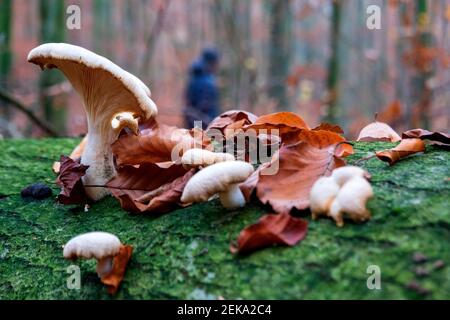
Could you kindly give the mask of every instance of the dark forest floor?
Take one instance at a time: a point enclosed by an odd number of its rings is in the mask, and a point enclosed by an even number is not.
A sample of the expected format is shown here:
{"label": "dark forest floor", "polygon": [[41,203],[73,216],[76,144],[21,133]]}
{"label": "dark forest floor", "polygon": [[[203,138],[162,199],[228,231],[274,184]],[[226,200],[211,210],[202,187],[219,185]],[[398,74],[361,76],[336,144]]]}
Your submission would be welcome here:
{"label": "dark forest floor", "polygon": [[[348,223],[340,230],[332,221],[324,219],[313,221],[308,217],[309,229],[305,240],[293,248],[280,247],[266,249],[245,257],[235,257],[229,251],[230,241],[236,239],[241,229],[271,209],[255,203],[238,211],[226,212],[216,201],[200,204],[159,216],[132,215],[123,211],[116,200],[110,197],[93,205],[87,214],[81,207],[57,205],[54,198],[40,201],[22,200],[20,190],[28,184],[40,181],[51,185],[55,196],[59,192],[51,166],[60,154],[68,154],[77,143],[78,139],[43,139],[39,140],[0,140],[0,299],[105,299],[110,298],[95,274],[95,261],[78,261],[81,271],[81,290],[69,290],[66,286],[68,261],[62,257],[62,245],[73,236],[85,232],[98,230],[115,233],[124,243],[134,245],[134,251],[124,280],[115,298],[144,299],[191,298],[195,299],[238,298],[268,299],[381,299],[450,298],[450,153],[428,146],[426,154],[413,156],[391,167],[375,158],[366,161],[363,165],[371,173],[375,197],[368,203],[374,218],[366,224],[359,225]],[[367,277],[366,269],[370,265],[378,265],[381,269],[381,290],[369,290],[366,285]],[[390,147],[389,143],[356,143],[356,154],[349,158],[350,163],[372,151]],[[429,258],[427,262],[419,265],[413,261],[414,254],[421,252]],[[426,290],[428,295],[422,295],[407,286],[414,282]],[[441,268],[432,268],[436,260],[441,260],[446,264]],[[422,277],[415,272],[418,267],[430,273]]]}

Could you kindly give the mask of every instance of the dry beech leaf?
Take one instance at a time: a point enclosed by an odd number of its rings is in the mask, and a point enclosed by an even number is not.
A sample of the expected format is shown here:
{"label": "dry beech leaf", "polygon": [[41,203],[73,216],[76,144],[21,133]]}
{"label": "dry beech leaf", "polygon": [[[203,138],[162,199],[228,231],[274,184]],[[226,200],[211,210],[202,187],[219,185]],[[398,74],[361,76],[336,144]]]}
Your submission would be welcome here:
{"label": "dry beech leaf", "polygon": [[80,164],[80,159],[74,160],[67,156],[61,155],[60,161],[61,165],[59,174],[56,181],[57,185],[62,188],[60,193],[57,198],[60,203],[65,204],[85,204],[89,201],[85,192],[81,178],[85,175],[86,171],[89,167],[84,165]]}
{"label": "dry beech leaf", "polygon": [[[172,161],[172,151],[177,150],[181,152],[194,147],[202,148],[209,145],[209,140],[201,130],[195,129],[189,130],[160,124],[154,126],[149,129],[143,130],[139,136],[128,134],[120,136],[118,140],[112,144],[112,151],[116,158],[116,162],[119,167],[125,165],[137,165],[145,163],[155,163]],[[181,156],[183,154],[177,153]]]}
{"label": "dry beech leaf", "polygon": [[119,286],[123,279],[125,274],[127,265],[131,257],[133,251],[133,247],[129,245],[121,245],[119,252],[113,259],[113,268],[110,273],[105,276],[101,278],[101,282],[107,286],[109,294],[114,294],[118,291]]}
{"label": "dry beech leaf", "polygon": [[[257,116],[247,111],[241,110],[232,110],[225,112],[220,115],[211,121],[207,128],[207,131],[214,129],[219,130],[223,133],[225,129],[231,125],[235,128],[240,126],[240,129],[244,125],[253,123],[257,120]],[[235,124],[238,121],[239,125]]]}
{"label": "dry beech leaf", "polygon": [[173,165],[166,169],[154,164],[142,164],[137,168],[133,166],[126,166],[118,170],[117,176],[108,182],[107,186],[111,192],[119,201],[124,210],[135,213],[152,212],[166,212],[176,207],[179,202],[185,185],[195,172],[194,169],[187,171],[180,165]]}
{"label": "dry beech leaf", "polygon": [[[345,165],[345,161],[339,158],[343,153],[340,147],[341,144],[333,145],[319,149],[305,142],[301,142],[295,145],[281,147],[278,153],[279,168],[275,175],[267,175],[259,174],[256,193],[261,202],[265,204],[270,204],[275,211],[279,213],[288,213],[294,208],[301,210],[305,209],[309,207],[309,194],[312,187],[316,180],[322,176],[328,176],[336,168]],[[271,166],[277,165],[273,160]]]}
{"label": "dry beech leaf", "polygon": [[266,115],[264,115],[258,118],[254,123],[249,125],[245,127],[245,131],[251,129],[258,131],[262,129],[266,129],[270,134],[270,130],[274,129],[278,129],[280,136],[286,133],[294,131],[298,131],[300,129],[309,129],[308,125],[307,125],[303,119],[294,113],[290,112],[280,112]]}
{"label": "dry beech leaf", "polygon": [[450,134],[442,132],[433,132],[423,129],[417,128],[419,129],[413,129],[402,133],[402,138],[418,138],[424,140],[430,140],[436,142],[441,145],[443,145],[450,146]]}
{"label": "dry beech leaf", "polygon": [[329,123],[321,123],[320,125],[312,129],[313,130],[321,130],[330,131],[339,134],[344,134],[344,132],[342,128],[340,126],[331,124]]}
{"label": "dry beech leaf", "polygon": [[375,153],[378,158],[383,161],[387,162],[391,165],[395,164],[398,161],[408,156],[416,153],[425,151],[425,145],[423,141],[419,139],[404,139],[395,147],[391,149],[380,151]]}
{"label": "dry beech leaf", "polygon": [[301,130],[298,137],[299,141],[304,141],[308,143],[317,148],[321,148],[325,147],[345,141],[345,138],[335,132],[323,130]]}
{"label": "dry beech leaf", "polygon": [[[87,136],[85,136],[80,143],[76,146],[72,152],[69,157],[73,160],[80,158],[83,152],[87,142]],[[59,173],[61,164],[60,161],[56,161],[55,163],[54,161],[52,168],[55,173]]]}
{"label": "dry beech leaf", "polygon": [[230,251],[233,253],[237,253],[244,254],[252,252],[258,249],[264,248],[276,245],[282,245],[293,246],[306,237],[308,223],[304,219],[292,217],[289,213],[282,213],[280,214],[267,214],[260,218],[258,222],[243,229],[240,233],[236,244],[230,246]]}
{"label": "dry beech leaf", "polygon": [[376,121],[366,126],[360,131],[357,141],[371,142],[372,141],[384,141],[397,142],[401,140],[401,137],[388,125],[385,123]]}

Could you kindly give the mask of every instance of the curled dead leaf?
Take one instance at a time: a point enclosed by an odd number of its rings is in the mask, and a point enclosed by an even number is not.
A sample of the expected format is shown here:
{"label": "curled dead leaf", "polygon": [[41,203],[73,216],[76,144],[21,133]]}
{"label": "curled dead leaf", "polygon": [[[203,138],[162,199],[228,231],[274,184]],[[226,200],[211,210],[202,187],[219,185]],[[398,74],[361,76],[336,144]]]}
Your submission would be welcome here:
{"label": "curled dead leaf", "polygon": [[[80,158],[81,158],[81,156],[87,143],[87,136],[85,136],[78,145],[74,148],[69,157],[73,160]],[[56,161],[55,163],[54,161],[52,168],[54,172],[58,174],[60,171],[61,163],[60,161]]]}
{"label": "curled dead leaf", "polygon": [[80,164],[80,159],[74,160],[67,156],[61,155],[60,162],[60,171],[56,181],[57,185],[61,187],[61,191],[57,198],[60,203],[65,204],[84,204],[88,202],[88,198],[85,192],[81,178],[86,174],[86,170],[90,167]]}
{"label": "curled dead leaf", "polygon": [[372,141],[384,141],[397,142],[401,140],[401,137],[388,125],[385,123],[376,121],[369,124],[362,129],[359,134],[357,141],[371,142]]}
{"label": "curled dead leaf", "polygon": [[290,112],[278,112],[272,114],[264,115],[258,118],[253,124],[248,125],[243,129],[248,130],[252,129],[257,131],[259,134],[259,130],[268,130],[264,133],[270,133],[270,131],[274,129],[278,129],[281,136],[288,132],[297,131],[300,129],[309,129],[309,128],[305,121],[300,117],[294,113]]}
{"label": "curled dead leaf", "polygon": [[340,126],[328,123],[321,123],[320,125],[312,129],[313,130],[321,130],[330,131],[339,134],[344,134],[344,132],[342,128]]}
{"label": "curled dead leaf", "polygon": [[180,165],[173,165],[168,168],[162,168],[155,164],[143,164],[138,167],[130,166],[126,166],[118,170],[117,176],[107,183],[107,186],[111,192],[119,201],[124,210],[135,213],[146,213],[155,212],[164,213],[178,206],[184,187],[195,171],[194,169],[187,171]]}
{"label": "curled dead leaf", "polygon": [[305,142],[301,142],[295,145],[281,147],[277,155],[267,169],[274,168],[276,173],[272,175],[264,174],[259,173],[256,189],[258,197],[262,203],[271,205],[274,210],[279,213],[288,213],[294,208],[301,210],[305,209],[309,207],[309,194],[312,187],[316,180],[322,176],[328,176],[336,168],[345,165],[345,161],[338,156],[343,153],[339,149],[340,144],[336,144],[323,148],[317,148]]}
{"label": "curled dead leaf", "polygon": [[124,277],[126,270],[127,265],[131,257],[133,251],[133,247],[129,245],[121,245],[119,252],[113,259],[113,264],[111,272],[101,278],[101,282],[107,286],[109,294],[115,294],[117,291]]}
{"label": "curled dead leaf", "polygon": [[417,128],[419,129],[413,129],[402,133],[402,138],[416,138],[424,140],[429,140],[438,143],[439,145],[450,146],[450,135],[449,133],[439,132],[433,132],[423,129]]}
{"label": "curled dead leaf", "polygon": [[395,147],[391,149],[376,152],[375,155],[381,160],[387,162],[391,165],[395,164],[398,161],[404,158],[416,153],[425,151],[425,145],[423,141],[419,139],[404,139]]}
{"label": "curled dead leaf", "polygon": [[237,243],[230,246],[230,251],[233,253],[246,254],[254,251],[258,249],[264,248],[276,245],[280,245],[293,246],[306,237],[308,224],[306,220],[300,218],[296,218],[287,213],[283,213],[279,214],[266,214],[256,223],[247,227],[240,232]]}
{"label": "curled dead leaf", "polygon": [[243,124],[244,125],[250,124],[256,122],[257,116],[250,112],[242,110],[232,110],[225,112],[220,115],[211,121],[207,128],[207,132],[214,129],[219,130],[223,133],[225,129],[231,126],[235,129],[242,128]]}

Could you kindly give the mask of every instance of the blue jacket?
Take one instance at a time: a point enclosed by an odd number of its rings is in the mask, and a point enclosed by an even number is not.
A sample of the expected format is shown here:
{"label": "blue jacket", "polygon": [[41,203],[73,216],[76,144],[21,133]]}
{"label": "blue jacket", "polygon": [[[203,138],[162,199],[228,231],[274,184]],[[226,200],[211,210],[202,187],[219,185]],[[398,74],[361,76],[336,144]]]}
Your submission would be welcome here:
{"label": "blue jacket", "polygon": [[201,62],[196,61],[190,66],[189,79],[185,94],[186,103],[185,116],[188,126],[192,127],[195,120],[203,122],[203,126],[205,126],[214,118],[219,115],[219,94],[217,86],[216,79],[214,75],[205,71]]}

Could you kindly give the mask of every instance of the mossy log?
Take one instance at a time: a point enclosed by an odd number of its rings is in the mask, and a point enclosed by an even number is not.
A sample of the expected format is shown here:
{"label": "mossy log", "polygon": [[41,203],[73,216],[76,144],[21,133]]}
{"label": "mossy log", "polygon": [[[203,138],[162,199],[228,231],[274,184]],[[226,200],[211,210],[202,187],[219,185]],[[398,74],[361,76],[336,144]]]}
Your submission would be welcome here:
{"label": "mossy log", "polygon": [[[60,154],[68,154],[77,143],[78,139],[44,139],[40,140],[0,140],[0,299],[160,299],[197,298],[314,299],[448,299],[450,295],[450,167],[450,153],[428,145],[426,153],[407,158],[391,167],[375,158],[360,163],[371,173],[375,197],[368,203],[374,218],[365,224],[346,223],[345,228],[338,228],[328,219],[312,221],[307,213],[295,212],[299,216],[303,216],[310,222],[307,238],[295,247],[277,247],[265,249],[244,257],[232,255],[229,250],[230,242],[236,239],[240,230],[271,209],[255,202],[238,211],[225,211],[217,200],[181,209],[159,216],[133,215],[123,211],[116,200],[110,197],[96,203],[85,213],[82,207],[58,205],[54,198],[38,201],[23,200],[20,195],[21,189],[34,182],[45,182],[53,188],[54,197],[59,192],[51,166]],[[81,289],[67,289],[67,267],[72,263],[63,259],[62,245],[74,235],[95,230],[107,231],[116,234],[123,242],[134,246],[134,251],[124,280],[117,294],[111,298],[95,274],[95,261],[76,261],[81,271]],[[356,153],[347,160],[352,163],[374,151],[390,147],[390,143],[355,143]],[[375,264],[381,269],[381,290],[369,290],[367,286],[367,267]],[[418,252],[427,257],[426,261],[413,261]]]}

